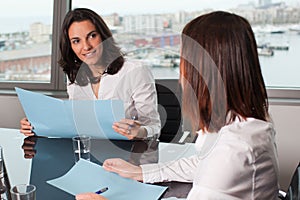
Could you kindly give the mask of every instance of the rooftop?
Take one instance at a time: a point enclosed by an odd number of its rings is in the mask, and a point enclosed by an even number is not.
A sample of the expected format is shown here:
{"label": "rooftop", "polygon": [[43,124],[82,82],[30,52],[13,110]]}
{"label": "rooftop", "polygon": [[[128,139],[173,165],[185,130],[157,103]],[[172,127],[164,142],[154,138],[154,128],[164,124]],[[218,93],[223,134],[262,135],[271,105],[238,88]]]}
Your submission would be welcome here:
{"label": "rooftop", "polygon": [[31,58],[35,57],[50,56],[51,54],[51,43],[43,43],[41,44],[34,44],[27,47],[23,47],[18,49],[2,51],[0,51],[0,61],[19,60],[17,59]]}

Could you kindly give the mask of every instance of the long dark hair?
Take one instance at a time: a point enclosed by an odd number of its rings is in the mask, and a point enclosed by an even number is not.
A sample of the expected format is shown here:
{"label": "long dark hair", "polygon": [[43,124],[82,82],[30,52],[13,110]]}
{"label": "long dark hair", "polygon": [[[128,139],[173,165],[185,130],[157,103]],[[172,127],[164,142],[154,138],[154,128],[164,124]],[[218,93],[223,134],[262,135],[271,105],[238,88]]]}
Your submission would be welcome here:
{"label": "long dark hair", "polygon": [[[182,33],[181,61],[180,65],[181,79],[181,83],[183,86],[183,111],[191,120],[195,129],[207,130],[212,133],[219,130],[227,123],[231,123],[235,118],[240,116],[244,119],[250,117],[262,120],[267,121],[269,116],[268,111],[268,103],[267,94],[258,57],[256,40],[254,34],[248,21],[242,17],[229,13],[220,11],[216,11],[197,17],[186,25]],[[193,94],[195,101],[191,104],[191,93]],[[212,71],[214,67],[217,71]]]}
{"label": "long dark hair", "polygon": [[107,66],[105,73],[112,74],[116,74],[122,67],[124,63],[124,58],[122,53],[119,48],[116,44],[112,36],[111,32],[102,18],[98,14],[91,10],[86,8],[78,8],[69,11],[65,17],[62,25],[60,41],[60,50],[61,56],[58,62],[63,69],[63,70],[67,75],[71,84],[75,82],[80,85],[86,85],[90,82],[94,83],[100,80],[94,77],[93,77],[92,73],[87,64],[80,60],[72,50],[70,40],[68,34],[69,28],[73,22],[79,22],[87,20],[91,21],[96,27],[96,31],[100,34],[102,41],[103,51],[101,59],[101,63]]}

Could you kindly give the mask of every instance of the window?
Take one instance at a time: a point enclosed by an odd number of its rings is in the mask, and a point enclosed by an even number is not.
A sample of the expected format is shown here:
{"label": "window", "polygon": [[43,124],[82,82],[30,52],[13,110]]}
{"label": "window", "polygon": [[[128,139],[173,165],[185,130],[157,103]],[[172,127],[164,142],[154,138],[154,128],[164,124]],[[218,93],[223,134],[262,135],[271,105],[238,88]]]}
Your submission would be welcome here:
{"label": "window", "polygon": [[9,0],[0,9],[1,28],[0,33],[0,88],[5,89],[11,89],[15,86],[21,86],[32,89],[61,90],[65,89],[65,77],[57,63],[58,53],[59,29],[66,12],[71,8],[86,7],[95,11],[102,16],[111,29],[117,42],[130,59],[137,59],[150,66],[156,79],[178,79],[179,50],[180,34],[183,27],[188,21],[201,14],[215,10],[226,10],[241,15],[248,19],[252,26],[259,46],[258,50],[264,78],[268,89],[269,96],[283,98],[300,98],[300,81],[299,77],[300,67],[300,61],[298,57],[300,50],[300,4],[298,0],[256,0],[252,1],[248,0],[235,1],[227,0],[196,1],[192,0],[181,1],[177,0],[166,0],[162,1],[156,0],[149,1],[129,0],[113,0],[109,1],[93,0],[86,1],[82,0],[47,0],[43,1],[33,0],[22,2],[15,0]]}
{"label": "window", "polygon": [[1,5],[0,12],[1,27],[0,30],[0,87],[3,89],[11,89],[15,86],[19,86],[32,89],[58,89],[63,88],[62,83],[59,87],[59,76],[63,81],[63,77],[59,72],[56,61],[57,59],[57,44],[55,38],[57,38],[57,29],[60,25],[53,27],[53,22],[58,25],[60,21],[54,18],[54,13],[59,14],[60,10],[53,8],[58,8],[58,1],[50,0],[39,1],[35,0],[22,1],[14,0],[5,1],[5,5]]}
{"label": "window", "polygon": [[[151,65],[155,78],[171,79],[178,78],[179,74],[178,66],[179,58],[179,36],[183,27],[188,21],[201,14],[215,10],[226,10],[241,15],[248,19],[251,24],[256,35],[258,45],[259,56],[265,81],[268,88],[296,89],[300,88],[300,81],[299,77],[300,69],[300,61],[297,56],[300,51],[300,6],[299,1],[294,0],[280,1],[271,0],[241,1],[226,1],[222,0],[200,1],[195,1],[191,0],[181,1],[168,0],[162,1],[157,0],[145,1],[132,0],[128,1],[120,0],[106,1],[92,0],[88,1],[78,0],[72,0],[72,8],[81,7],[86,7],[95,11],[101,15],[110,27],[114,34],[114,38],[131,59],[139,59],[146,65]],[[276,92],[277,97],[280,94]]]}

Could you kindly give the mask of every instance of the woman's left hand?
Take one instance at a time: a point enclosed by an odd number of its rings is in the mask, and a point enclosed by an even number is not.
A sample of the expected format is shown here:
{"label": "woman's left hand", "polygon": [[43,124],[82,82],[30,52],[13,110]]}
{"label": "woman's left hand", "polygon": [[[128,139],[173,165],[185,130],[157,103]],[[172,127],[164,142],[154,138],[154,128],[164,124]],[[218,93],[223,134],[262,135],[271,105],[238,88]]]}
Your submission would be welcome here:
{"label": "woman's left hand", "polygon": [[94,193],[83,193],[81,194],[77,194],[75,198],[77,199],[75,200],[106,200],[108,199],[98,194]]}
{"label": "woman's left hand", "polygon": [[128,178],[139,181],[143,181],[143,177],[142,168],[139,166],[134,165],[122,159],[118,158],[112,158],[105,160],[103,164],[103,168],[108,171],[111,172],[117,173],[119,175],[125,178]]}
{"label": "woman's left hand", "polygon": [[144,138],[147,136],[147,132],[145,128],[141,126],[141,124],[140,122],[136,120],[126,119],[122,119],[121,121],[117,122],[114,123],[112,127],[114,130],[115,131],[131,140],[135,138]]}

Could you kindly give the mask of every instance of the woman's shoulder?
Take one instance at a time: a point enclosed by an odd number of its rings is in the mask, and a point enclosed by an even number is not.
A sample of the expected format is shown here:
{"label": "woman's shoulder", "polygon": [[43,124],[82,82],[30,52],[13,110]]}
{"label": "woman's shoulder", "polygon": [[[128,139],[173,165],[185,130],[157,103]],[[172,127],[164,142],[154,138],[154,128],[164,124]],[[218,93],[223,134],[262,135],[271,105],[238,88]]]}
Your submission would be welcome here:
{"label": "woman's shoulder", "polygon": [[142,70],[149,69],[149,68],[143,65],[141,61],[135,60],[125,60],[124,64],[123,65],[122,69],[127,71],[136,70]]}
{"label": "woman's shoulder", "polygon": [[129,76],[127,75],[133,76],[136,78],[143,78],[148,80],[149,78],[152,79],[153,79],[153,76],[150,68],[144,65],[143,64],[141,61],[135,60],[126,60],[123,66],[119,72],[119,75],[124,75]]}
{"label": "woman's shoulder", "polygon": [[243,118],[236,118],[233,122],[223,127],[220,131],[221,132],[226,132],[234,136],[238,136],[238,138],[248,137],[249,136],[253,137],[255,135],[271,135],[275,133],[274,127],[272,122],[260,120],[259,119],[251,118],[241,119]]}
{"label": "woman's shoulder", "polygon": [[272,123],[265,121],[252,118],[248,118],[241,121],[237,120],[230,124],[224,127],[220,131],[220,140],[223,145],[228,146],[235,147],[231,150],[235,151],[234,149],[238,150],[246,155],[249,153],[254,157],[251,157],[255,160],[257,156],[261,155],[261,153],[266,152],[272,153],[275,155],[274,149],[275,145],[275,130]]}

